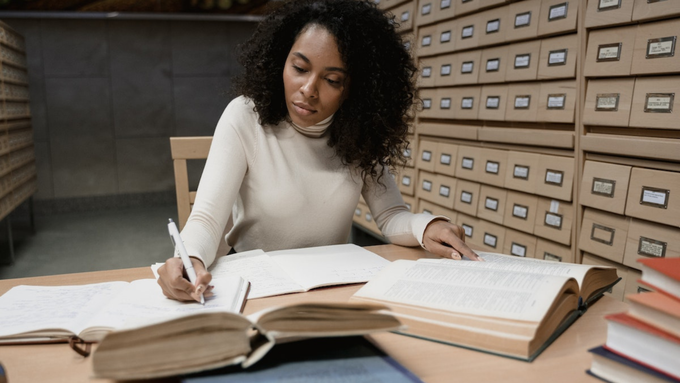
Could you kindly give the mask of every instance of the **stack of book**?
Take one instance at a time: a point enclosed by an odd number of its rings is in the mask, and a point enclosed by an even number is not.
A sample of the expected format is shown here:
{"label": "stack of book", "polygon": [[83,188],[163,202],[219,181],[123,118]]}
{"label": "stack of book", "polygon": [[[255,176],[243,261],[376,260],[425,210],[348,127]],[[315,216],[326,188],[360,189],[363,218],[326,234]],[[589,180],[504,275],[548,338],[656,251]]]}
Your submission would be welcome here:
{"label": "stack of book", "polygon": [[593,360],[589,374],[609,382],[680,382],[680,258],[659,258],[657,259],[641,259],[642,279],[638,282],[650,287],[653,291],[640,293],[627,296],[630,306],[628,312],[615,314],[605,317],[608,323],[606,344],[590,350],[593,355]]}

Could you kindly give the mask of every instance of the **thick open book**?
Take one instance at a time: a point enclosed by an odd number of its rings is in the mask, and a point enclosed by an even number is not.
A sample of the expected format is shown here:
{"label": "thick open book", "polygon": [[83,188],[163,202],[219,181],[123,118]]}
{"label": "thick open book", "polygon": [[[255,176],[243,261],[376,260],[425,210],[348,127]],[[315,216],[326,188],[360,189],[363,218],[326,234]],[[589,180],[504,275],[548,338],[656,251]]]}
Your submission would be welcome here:
{"label": "thick open book", "polygon": [[239,277],[231,276],[214,281],[214,296],[206,300],[205,306],[196,302],[184,303],[169,299],[164,296],[160,287],[154,279],[143,279],[130,282],[110,282],[84,285],[64,286],[34,286],[22,285],[14,287],[0,297],[0,343],[22,343],[66,341],[74,335],[88,342],[100,341],[110,331],[127,326],[129,323],[152,318],[168,319],[197,312],[241,312],[248,290],[248,282]]}
{"label": "thick open book", "polygon": [[351,298],[351,302],[381,303],[387,305],[407,327],[402,333],[525,360],[532,360],[562,332],[596,299],[619,280],[614,268],[563,263],[516,257],[490,253],[478,253],[486,262],[421,259],[417,261],[396,260],[365,285]]}
{"label": "thick open book", "polygon": [[[270,296],[309,291],[314,288],[326,286],[366,282],[390,262],[374,253],[353,244],[335,245],[265,252],[261,250],[255,250],[219,257],[209,269],[214,278],[220,278],[229,275],[239,275],[251,283],[251,288],[248,298],[252,299]],[[151,267],[155,270],[163,264],[157,264]]]}
{"label": "thick open book", "polygon": [[101,343],[93,355],[93,369],[96,377],[114,379],[141,379],[185,374],[238,364],[245,368],[260,360],[276,343],[315,337],[344,336],[359,335],[382,331],[392,331],[400,328],[400,322],[386,311],[386,307],[378,305],[335,303],[309,303],[266,309],[248,316],[234,313],[201,313],[164,322],[148,324],[110,333]]}

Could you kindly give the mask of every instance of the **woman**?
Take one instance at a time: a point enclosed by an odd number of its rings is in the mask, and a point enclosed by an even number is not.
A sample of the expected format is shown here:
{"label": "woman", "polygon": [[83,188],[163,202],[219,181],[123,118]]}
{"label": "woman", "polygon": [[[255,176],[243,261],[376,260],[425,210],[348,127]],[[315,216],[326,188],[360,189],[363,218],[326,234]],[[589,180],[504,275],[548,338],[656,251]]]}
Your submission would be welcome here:
{"label": "woman", "polygon": [[393,243],[406,246],[420,246],[437,255],[458,259],[463,255],[473,260],[480,260],[465,244],[463,231],[445,218],[409,212],[388,169],[404,163],[408,116],[414,97],[414,65],[391,21],[370,2],[359,0],[292,0],[283,4],[264,20],[244,47],[241,57],[245,72],[236,85],[241,96],[229,103],[218,123],[192,211],[182,235],[198,276],[195,287],[182,277],[182,262],[177,258],[169,259],[159,271],[159,283],[168,297],[180,300],[198,300],[201,293],[209,294],[210,274],[205,270],[213,261],[229,217],[233,215],[234,225],[225,240],[236,251],[285,249],[345,243],[349,235],[353,214],[361,193],[383,234]]}

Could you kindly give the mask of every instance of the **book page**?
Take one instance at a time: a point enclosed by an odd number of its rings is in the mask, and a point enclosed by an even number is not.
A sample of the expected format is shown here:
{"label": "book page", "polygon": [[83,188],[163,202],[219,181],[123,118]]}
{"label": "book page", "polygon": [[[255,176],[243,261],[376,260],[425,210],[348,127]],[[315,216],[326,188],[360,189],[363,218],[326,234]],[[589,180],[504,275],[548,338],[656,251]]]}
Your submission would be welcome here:
{"label": "book page", "polygon": [[255,250],[219,257],[209,270],[212,274],[214,278],[220,278],[227,275],[239,275],[251,283],[251,289],[247,299],[252,299],[297,292],[302,292],[303,288],[297,283],[276,263],[271,259],[269,255],[260,250]]}
{"label": "book page", "polygon": [[22,285],[14,287],[0,298],[0,337],[16,334],[47,329],[65,329],[77,335],[85,326],[87,321],[112,300],[120,291],[128,286],[129,282],[109,282],[103,283],[74,286],[32,286]]}
{"label": "book page", "polygon": [[324,286],[366,282],[391,262],[374,253],[352,244],[337,245],[268,252],[269,256],[290,276],[307,291],[313,288]]}
{"label": "book page", "polygon": [[237,276],[225,276],[213,279],[213,297],[206,298],[205,305],[202,305],[198,302],[181,302],[165,297],[160,286],[155,279],[145,279],[133,281],[125,288],[105,307],[87,322],[86,326],[91,329],[117,329],[127,327],[134,327],[142,323],[146,324],[160,320],[164,321],[177,317],[202,312],[224,311],[238,313],[244,300],[243,291],[245,287],[245,280]]}
{"label": "book page", "polygon": [[480,262],[464,262],[460,261],[449,263],[410,261],[395,261],[358,291],[355,296],[449,311],[476,315],[537,322],[543,318],[554,299],[568,278],[556,276],[516,272],[471,266],[469,265]]}

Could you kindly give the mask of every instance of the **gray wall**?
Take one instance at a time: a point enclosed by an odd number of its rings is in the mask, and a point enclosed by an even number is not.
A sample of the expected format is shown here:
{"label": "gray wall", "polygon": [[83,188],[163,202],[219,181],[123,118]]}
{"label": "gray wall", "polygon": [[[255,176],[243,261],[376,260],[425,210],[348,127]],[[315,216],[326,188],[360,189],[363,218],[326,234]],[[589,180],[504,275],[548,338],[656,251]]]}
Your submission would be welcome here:
{"label": "gray wall", "polygon": [[211,135],[223,109],[234,96],[230,91],[232,77],[241,71],[235,57],[236,45],[248,39],[256,25],[248,22],[205,21],[87,19],[3,19],[26,38],[30,82],[31,106],[38,170],[37,202],[163,192],[174,195],[174,181],[168,136]]}

